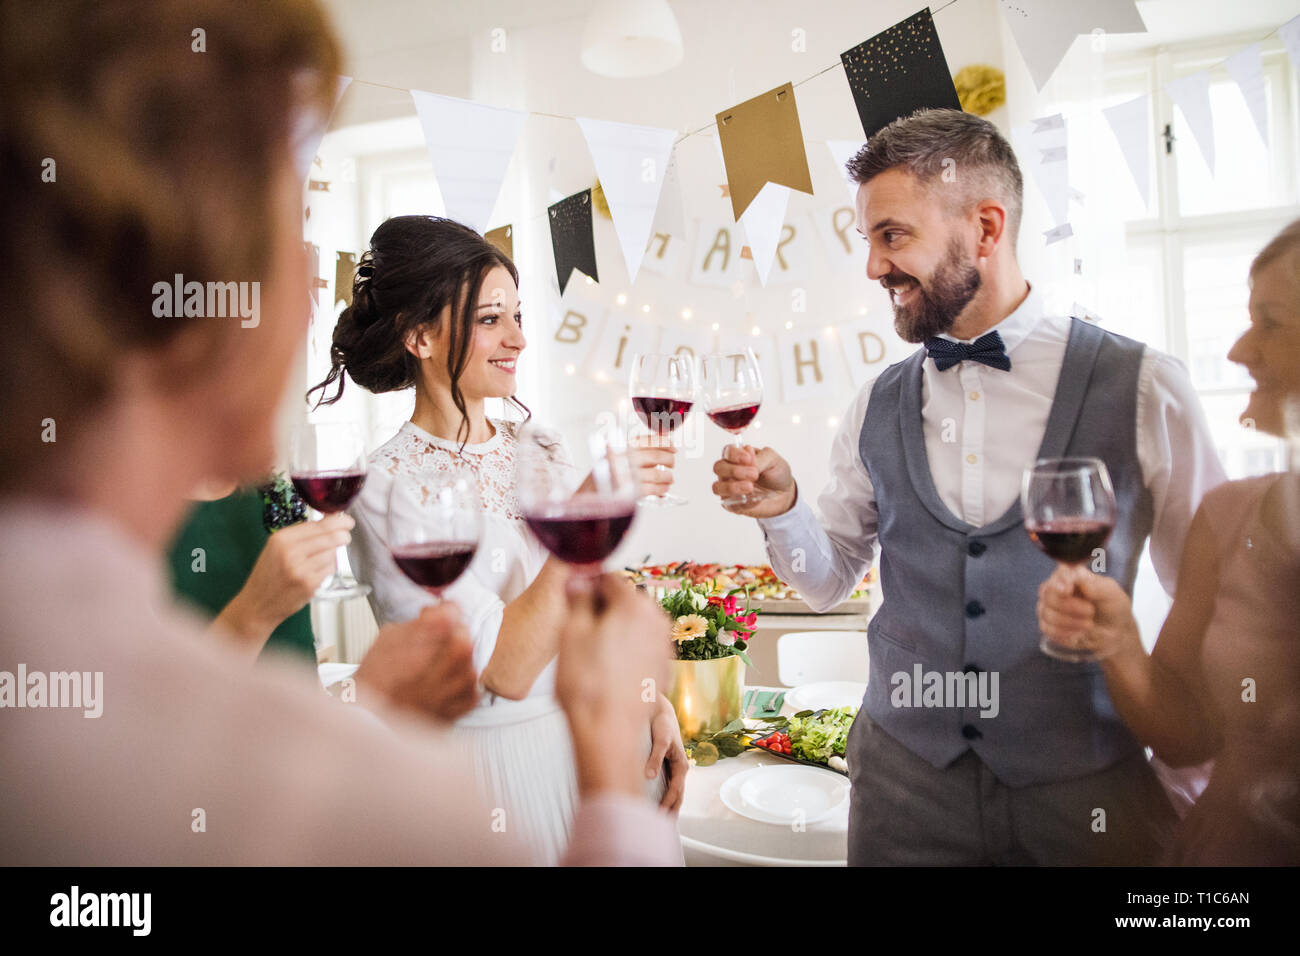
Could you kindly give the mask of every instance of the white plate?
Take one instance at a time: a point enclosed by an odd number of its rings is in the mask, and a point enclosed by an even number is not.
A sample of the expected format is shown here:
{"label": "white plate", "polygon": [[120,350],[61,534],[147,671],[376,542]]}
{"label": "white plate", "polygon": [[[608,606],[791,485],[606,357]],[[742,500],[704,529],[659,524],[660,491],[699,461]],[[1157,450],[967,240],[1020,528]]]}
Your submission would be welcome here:
{"label": "white plate", "polygon": [[800,685],[786,694],[785,703],[796,712],[804,710],[817,710],[848,706],[856,708],[860,707],[866,690],[866,684],[859,682],[837,681],[828,681]]}
{"label": "white plate", "polygon": [[736,813],[759,822],[788,827],[796,822],[810,824],[824,820],[848,802],[850,787],[845,777],[813,767],[764,765],[732,775],[721,786],[719,794],[723,804]]}

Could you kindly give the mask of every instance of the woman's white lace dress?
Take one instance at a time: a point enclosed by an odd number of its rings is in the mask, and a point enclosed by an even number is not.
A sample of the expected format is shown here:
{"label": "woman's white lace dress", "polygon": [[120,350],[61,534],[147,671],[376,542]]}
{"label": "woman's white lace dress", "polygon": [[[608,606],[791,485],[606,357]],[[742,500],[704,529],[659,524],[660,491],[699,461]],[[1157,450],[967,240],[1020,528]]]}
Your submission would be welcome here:
{"label": "woman's white lace dress", "polygon": [[[398,569],[387,548],[388,495],[395,475],[428,475],[465,467],[475,475],[482,496],[483,530],[479,548],[468,570],[444,594],[461,608],[473,641],[475,669],[481,673],[493,654],[505,605],[520,595],[533,580],[549,556],[524,525],[515,493],[514,473],[518,423],[493,420],[494,435],[484,443],[464,445],[434,436],[407,421],[394,437],[369,456],[366,482],[350,511],[356,522],[348,555],[359,579],[371,584],[370,602],[378,623],[411,620],[434,599]],[[499,812],[483,822],[485,839],[506,827],[522,835],[532,846],[539,864],[555,864],[567,843],[576,801],[576,776],[567,722],[554,695],[555,660],[539,676],[525,700],[513,701],[484,695],[476,709],[458,721],[452,733],[471,758],[483,789]],[[561,448],[557,448],[557,468],[572,468]]]}

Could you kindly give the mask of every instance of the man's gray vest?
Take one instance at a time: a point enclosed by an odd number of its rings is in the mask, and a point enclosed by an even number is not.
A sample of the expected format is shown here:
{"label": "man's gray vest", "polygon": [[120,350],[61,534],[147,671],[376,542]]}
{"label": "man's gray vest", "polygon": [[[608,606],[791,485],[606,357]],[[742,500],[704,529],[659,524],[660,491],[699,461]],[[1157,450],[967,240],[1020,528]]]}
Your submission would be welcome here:
{"label": "man's gray vest", "polygon": [[[874,384],[860,437],[860,452],[874,489],[879,514],[880,572],[883,602],[869,624],[870,676],[864,709],[887,733],[938,768],[945,766],[971,748],[1006,785],[1018,786],[1070,779],[1103,769],[1140,749],[1112,706],[1099,664],[1061,662],[1040,652],[1036,610],[1038,585],[1053,573],[1054,562],[1035,547],[1025,531],[1019,498],[1002,517],[976,529],[947,509],[933,483],[922,427],[922,368],[927,355],[922,349],[883,372]],[[1143,345],[1074,319],[1038,457],[1096,457],[1106,462],[1118,502],[1118,521],[1104,551],[1105,572],[1130,592],[1143,546],[1152,525],[1152,500],[1144,485],[1137,452],[1136,399]],[[918,663],[923,672],[954,673],[998,672],[998,713],[982,718],[977,700],[964,707],[919,706],[921,688],[915,686],[912,706],[893,706],[891,677],[900,671],[913,681]],[[995,418],[985,443],[997,442]]]}

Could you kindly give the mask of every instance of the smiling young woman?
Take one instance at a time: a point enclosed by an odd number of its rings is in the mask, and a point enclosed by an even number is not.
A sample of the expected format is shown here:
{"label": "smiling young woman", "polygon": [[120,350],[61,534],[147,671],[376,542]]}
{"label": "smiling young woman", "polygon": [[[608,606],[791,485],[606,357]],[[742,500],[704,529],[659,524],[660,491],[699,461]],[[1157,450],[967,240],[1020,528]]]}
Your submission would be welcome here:
{"label": "smiling young woman", "polygon": [[[544,860],[554,861],[564,847],[574,811],[577,782],[565,720],[555,696],[556,658],[566,625],[565,585],[570,568],[546,552],[525,526],[514,482],[520,421],[488,418],[486,400],[501,399],[526,417],[528,409],[516,399],[518,358],[527,346],[515,264],[475,231],[450,219],[403,215],[380,224],[358,266],[352,305],[341,314],[333,336],[331,371],[308,395],[336,388],[323,402],[333,402],[342,394],[344,374],[372,393],[415,389],[415,409],[396,435],[369,456],[366,483],[350,512],[357,521],[350,552],[354,568],[372,585],[371,606],[379,623],[410,620],[437,599],[406,577],[392,556],[388,539],[390,496],[395,482],[409,480],[424,486],[451,472],[467,468],[478,484],[484,522],[475,558],[444,594],[464,611],[474,645],[474,663],[486,692],[479,707],[458,721],[456,739],[480,774],[480,781]],[[670,704],[664,698],[646,735],[648,787],[665,806],[675,807],[681,798],[686,759]],[[652,465],[673,463],[669,450],[641,451],[641,473],[662,482]],[[667,789],[660,788],[660,768],[667,754],[673,767]],[[555,446],[554,468],[572,468],[561,445]]]}

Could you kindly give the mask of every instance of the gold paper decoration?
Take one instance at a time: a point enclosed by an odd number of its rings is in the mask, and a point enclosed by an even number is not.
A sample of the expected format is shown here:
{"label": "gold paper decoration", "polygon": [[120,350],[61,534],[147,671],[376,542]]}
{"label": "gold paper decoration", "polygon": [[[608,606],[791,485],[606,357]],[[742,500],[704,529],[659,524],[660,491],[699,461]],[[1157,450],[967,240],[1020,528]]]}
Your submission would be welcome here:
{"label": "gold paper decoration", "polygon": [[992,66],[983,64],[973,64],[963,68],[954,76],[954,82],[963,110],[981,116],[986,116],[1005,103],[1006,99],[1005,77],[1003,72]]}
{"label": "gold paper decoration", "polygon": [[612,215],[609,208],[608,203],[598,178],[592,189],[592,200],[594,209],[605,218],[612,220]]}

